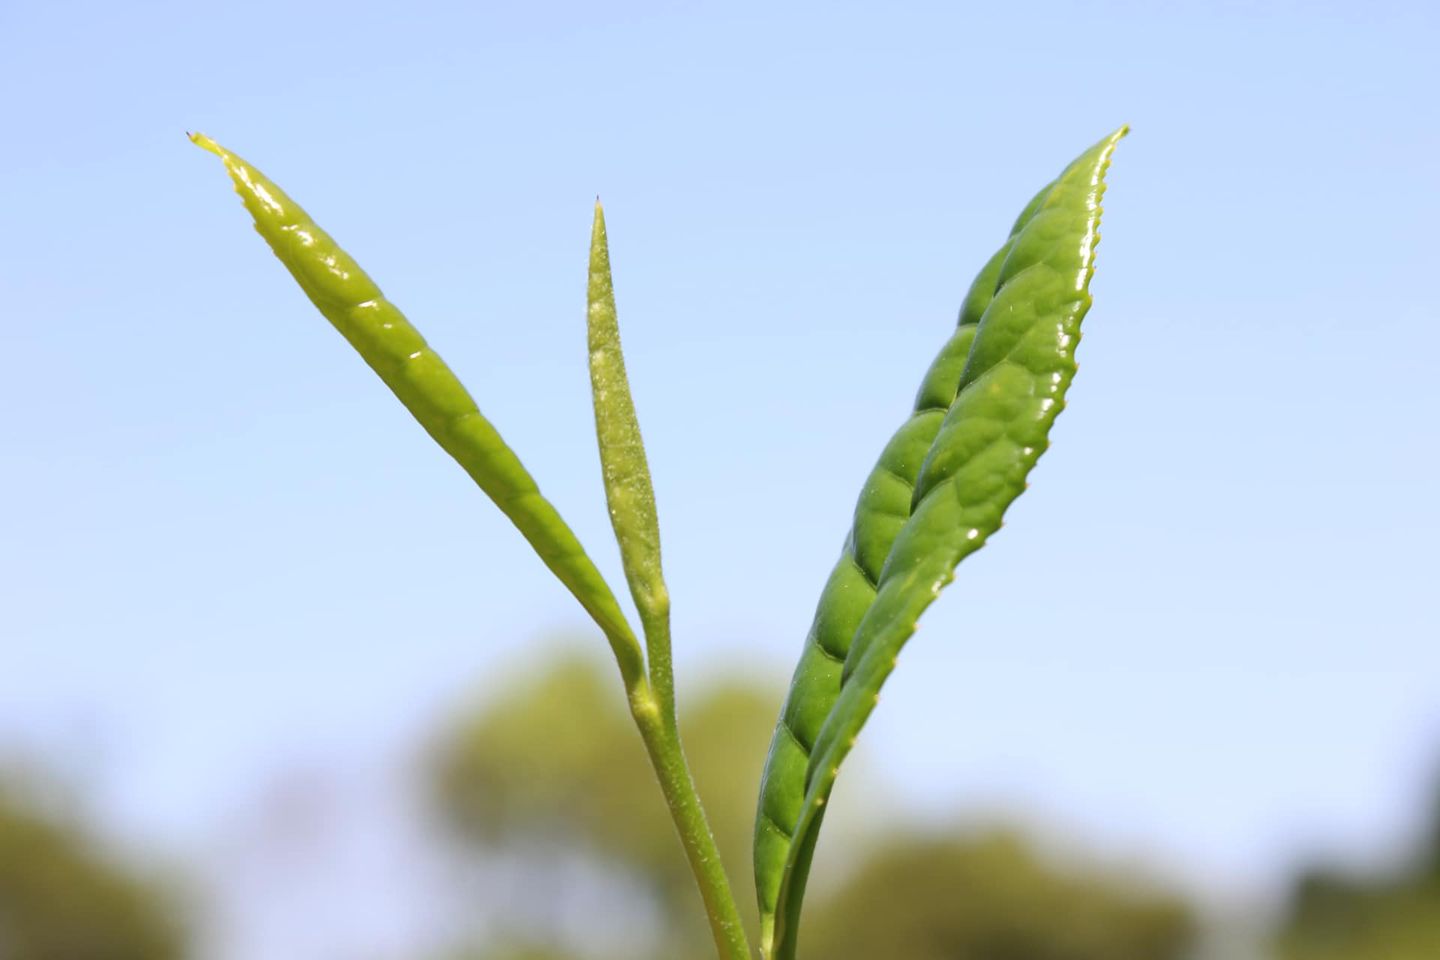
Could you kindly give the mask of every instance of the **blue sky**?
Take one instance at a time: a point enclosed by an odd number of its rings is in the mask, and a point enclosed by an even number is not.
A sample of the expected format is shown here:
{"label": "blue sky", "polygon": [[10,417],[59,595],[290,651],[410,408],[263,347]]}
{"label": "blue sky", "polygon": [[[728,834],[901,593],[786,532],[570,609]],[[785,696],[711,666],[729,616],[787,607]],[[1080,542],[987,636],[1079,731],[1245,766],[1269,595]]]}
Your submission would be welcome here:
{"label": "blue sky", "polygon": [[1435,298],[1440,13],[1430,4],[993,4],[985,13],[947,4],[723,4],[340,5],[257,4],[7,4],[0,8],[0,280],[7,373],[0,381],[0,742],[81,771],[110,817],[135,827],[199,830],[278,757],[305,751],[360,755],[417,734],[455,697],[584,619],[513,532],[312,310],[254,234],[214,160],[185,143],[185,130],[202,129],[266,170],[346,246],[447,357],[617,584],[593,449],[583,346],[585,257],[592,197],[605,199],[627,356],[656,480],[675,615],[682,698],[725,662],[787,678],[861,480],[947,332],[965,287],[1027,198],[1074,155],[1124,121],[1135,127],[1116,155],[1079,378],[1031,489],[923,623],[866,735],[873,770],[933,817],[980,808],[1048,816],[1218,883],[1260,883],[1296,856],[1403,848],[1419,792],[1440,758],[1440,659],[1433,594],[1436,557]]}

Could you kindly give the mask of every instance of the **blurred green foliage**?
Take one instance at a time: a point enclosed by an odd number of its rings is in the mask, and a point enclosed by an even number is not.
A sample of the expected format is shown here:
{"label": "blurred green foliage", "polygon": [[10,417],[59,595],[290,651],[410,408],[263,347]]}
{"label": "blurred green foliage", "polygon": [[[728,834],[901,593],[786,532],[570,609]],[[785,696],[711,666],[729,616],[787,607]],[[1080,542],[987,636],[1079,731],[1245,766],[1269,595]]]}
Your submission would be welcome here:
{"label": "blurred green foliage", "polygon": [[[428,786],[450,845],[471,862],[582,854],[608,876],[622,876],[652,901],[619,919],[621,929],[658,919],[661,929],[636,936],[644,951],[581,952],[552,926],[508,925],[503,913],[482,938],[440,955],[440,960],[700,960],[711,955],[695,888],[610,667],[585,657],[561,655],[521,680],[509,682],[445,726],[431,746]],[[817,875],[818,890],[801,932],[800,956],[827,960],[1190,960],[1197,936],[1193,912],[1183,900],[1121,873],[1056,864],[1015,833],[917,835],[903,832],[892,818],[875,818],[858,859],[841,874]],[[0,960],[181,960],[191,947],[165,890],[112,857],[82,823],[55,813],[23,779],[10,789],[0,780]],[[1406,866],[1369,876],[1317,869],[1299,875],[1273,938],[1273,960],[1440,960],[1440,792],[1436,791],[1431,832]],[[682,726],[722,852],[747,906],[753,902],[748,846],[762,757],[781,692],[731,677],[683,700]],[[544,872],[521,870],[521,882],[543,884]]]}
{"label": "blurred green foliage", "polygon": [[[639,878],[658,904],[669,929],[662,935],[675,951],[683,944],[708,948],[701,902],[642,747],[625,710],[614,671],[586,656],[561,656],[528,679],[511,685],[443,733],[432,756],[432,792],[444,823],[460,838],[478,849],[529,842],[582,850]],[[719,682],[697,697],[682,697],[681,727],[692,768],[738,898],[746,905],[754,902],[749,863],[750,835],[762,761],[782,695],[741,680]]]}
{"label": "blurred green foliage", "polygon": [[[441,736],[434,754],[432,789],[445,824],[483,857],[485,850],[527,836],[541,843],[578,844],[599,859],[644,880],[668,926],[655,956],[670,959],[709,956],[696,892],[610,671],[585,658],[565,657],[496,695]],[[1120,877],[1053,869],[1020,840],[1007,834],[968,839],[880,835],[869,845],[881,852],[861,862],[840,889],[815,901],[802,933],[800,955],[828,960],[1183,960],[1193,940],[1189,909],[1173,896],[1143,893]],[[742,681],[727,681],[696,697],[682,697],[682,732],[727,865],[746,906],[754,902],[748,855],[761,763],[781,694]],[[466,954],[479,960],[507,960],[527,954],[503,951]],[[535,954],[545,960],[565,960],[551,952]]]}
{"label": "blurred green foliage", "polygon": [[575,955],[555,948],[521,945],[461,949],[444,954],[436,960],[576,960]]}
{"label": "blurred green foliage", "polygon": [[1313,872],[1297,884],[1291,911],[1280,936],[1279,953],[1286,960],[1436,960],[1440,955],[1440,888],[1401,881],[1363,882],[1324,872]]}
{"label": "blurred green foliage", "polygon": [[4,960],[174,960],[185,954],[185,939],[161,892],[102,853],[94,839],[78,825],[39,812],[0,785],[0,957]]}
{"label": "blurred green foliage", "polygon": [[996,832],[977,837],[913,837],[886,840],[837,893],[814,904],[800,936],[800,955],[835,960],[871,960],[885,956],[911,960],[1183,960],[1192,945],[1194,924],[1187,906],[1172,896],[1151,892],[1126,877],[1051,867],[1016,835]]}
{"label": "blurred green foliage", "polygon": [[1429,843],[1422,847],[1416,861],[1388,875],[1358,877],[1324,869],[1311,870],[1298,878],[1278,938],[1278,951],[1283,960],[1435,960],[1440,957],[1440,789],[1436,789]]}

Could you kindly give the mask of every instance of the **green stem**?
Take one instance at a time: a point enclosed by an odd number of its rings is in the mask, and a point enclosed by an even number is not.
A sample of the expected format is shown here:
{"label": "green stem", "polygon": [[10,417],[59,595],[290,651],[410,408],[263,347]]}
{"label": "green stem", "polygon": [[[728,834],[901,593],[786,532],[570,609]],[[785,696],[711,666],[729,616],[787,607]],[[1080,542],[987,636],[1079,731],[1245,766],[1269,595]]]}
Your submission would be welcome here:
{"label": "green stem", "polygon": [[630,697],[631,711],[644,743],[704,902],[719,957],[723,960],[751,960],[752,956],[733,894],[682,748],[673,710],[673,693],[670,700],[671,710],[665,712],[647,684],[642,688],[632,689]]}
{"label": "green stem", "polygon": [[662,582],[658,587],[652,587],[643,606],[637,600],[643,633],[645,638],[650,682],[661,718],[671,727],[678,729],[677,711],[674,688],[670,624],[670,601],[665,587]]}

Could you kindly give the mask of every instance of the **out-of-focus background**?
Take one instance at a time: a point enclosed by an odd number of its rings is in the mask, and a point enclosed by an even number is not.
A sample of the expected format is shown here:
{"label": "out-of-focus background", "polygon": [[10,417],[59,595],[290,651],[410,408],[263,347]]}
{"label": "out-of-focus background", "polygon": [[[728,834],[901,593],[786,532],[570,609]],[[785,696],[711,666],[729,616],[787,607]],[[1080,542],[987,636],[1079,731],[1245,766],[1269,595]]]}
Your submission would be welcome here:
{"label": "out-of-focus background", "polygon": [[1439,12],[1433,3],[695,4],[0,3],[0,334],[8,361],[0,389],[0,958],[7,960],[257,960],[585,960],[704,957],[702,918],[597,636],[516,535],[314,312],[251,230],[218,165],[183,139],[197,127],[245,155],[282,184],[363,263],[447,357],[617,584],[593,445],[582,339],[590,200],[605,197],[628,360],[657,486],[672,593],[684,730],[729,863],[748,903],[748,826],[767,733],[862,477],[907,405],[968,284],[1025,200],[1078,152],[1125,121],[1135,128],[1116,156],[1080,375],[1032,489],[924,621],[839,787],[818,862],[803,949],[826,960],[1431,960],[1440,955],[1440,648],[1433,597],[1437,537],[1435,389]]}

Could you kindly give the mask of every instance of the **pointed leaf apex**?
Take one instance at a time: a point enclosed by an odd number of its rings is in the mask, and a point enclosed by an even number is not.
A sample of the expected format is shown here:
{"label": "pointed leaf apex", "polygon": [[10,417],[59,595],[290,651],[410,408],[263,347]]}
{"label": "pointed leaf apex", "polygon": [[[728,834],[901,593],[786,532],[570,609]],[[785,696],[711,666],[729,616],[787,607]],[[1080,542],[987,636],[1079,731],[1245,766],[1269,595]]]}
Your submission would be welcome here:
{"label": "pointed leaf apex", "polygon": [[222,158],[226,157],[226,151],[214,140],[200,132],[187,132],[187,136],[190,141],[199,147],[213,154]]}

